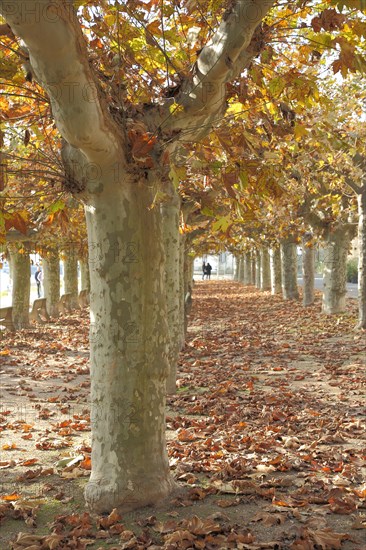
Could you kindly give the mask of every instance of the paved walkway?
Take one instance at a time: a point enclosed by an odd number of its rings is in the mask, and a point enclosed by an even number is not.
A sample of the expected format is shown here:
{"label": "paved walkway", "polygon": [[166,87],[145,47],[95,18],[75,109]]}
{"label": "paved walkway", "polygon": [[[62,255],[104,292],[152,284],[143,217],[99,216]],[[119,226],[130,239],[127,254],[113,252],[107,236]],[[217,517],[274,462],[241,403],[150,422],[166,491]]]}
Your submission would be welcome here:
{"label": "paved walkway", "polygon": [[[347,296],[351,298],[357,299],[358,295],[358,285],[356,284],[351,283],[347,283]],[[321,275],[316,275],[315,280],[315,288],[319,290],[323,290],[323,279]],[[301,287],[303,282],[302,277],[298,277],[298,283]]]}

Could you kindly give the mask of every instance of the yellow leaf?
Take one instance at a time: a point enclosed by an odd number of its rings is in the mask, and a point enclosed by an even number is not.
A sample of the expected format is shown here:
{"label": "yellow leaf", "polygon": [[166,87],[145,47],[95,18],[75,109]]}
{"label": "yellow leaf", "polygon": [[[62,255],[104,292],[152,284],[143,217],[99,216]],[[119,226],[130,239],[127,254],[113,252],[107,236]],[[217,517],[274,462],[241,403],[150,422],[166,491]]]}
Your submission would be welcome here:
{"label": "yellow leaf", "polygon": [[295,139],[298,141],[300,141],[303,136],[307,135],[308,132],[304,126],[298,123],[295,123],[294,130]]}

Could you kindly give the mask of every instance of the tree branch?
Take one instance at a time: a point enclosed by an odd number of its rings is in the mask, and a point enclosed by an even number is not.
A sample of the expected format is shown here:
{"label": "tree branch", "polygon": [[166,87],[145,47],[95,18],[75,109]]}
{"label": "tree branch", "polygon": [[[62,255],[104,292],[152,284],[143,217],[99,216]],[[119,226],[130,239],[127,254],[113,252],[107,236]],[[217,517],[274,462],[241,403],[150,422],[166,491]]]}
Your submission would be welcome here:
{"label": "tree branch", "polygon": [[11,230],[6,233],[5,238],[7,243],[18,242],[30,242],[34,243],[38,239],[40,238],[40,233],[37,231],[33,229],[29,229],[25,234],[17,230]]}
{"label": "tree branch", "polygon": [[81,150],[89,160],[103,166],[113,161],[118,156],[121,160],[121,136],[110,115],[95,76],[88,62],[87,48],[79,23],[74,12],[73,3],[66,0],[28,0],[24,2],[10,0],[6,2],[0,2],[0,11],[14,33],[24,41],[29,52],[31,65],[39,82],[49,95],[55,120],[62,135],[72,146]]}
{"label": "tree branch", "polygon": [[163,130],[185,130],[180,141],[190,141],[195,139],[197,134],[202,135],[202,128],[208,126],[216,116],[225,110],[225,84],[240,74],[253,58],[260,51],[258,38],[259,34],[253,36],[261,21],[274,4],[274,0],[238,0],[231,9],[229,13],[224,14],[223,19],[217,31],[199,55],[193,71],[193,76],[184,82],[179,94],[174,98],[177,106],[176,111],[171,106],[172,116],[168,117],[162,125]]}
{"label": "tree branch", "polygon": [[347,177],[345,177],[345,182],[357,195],[361,194],[362,190],[362,187],[361,187],[355,183],[354,182],[351,178]]}

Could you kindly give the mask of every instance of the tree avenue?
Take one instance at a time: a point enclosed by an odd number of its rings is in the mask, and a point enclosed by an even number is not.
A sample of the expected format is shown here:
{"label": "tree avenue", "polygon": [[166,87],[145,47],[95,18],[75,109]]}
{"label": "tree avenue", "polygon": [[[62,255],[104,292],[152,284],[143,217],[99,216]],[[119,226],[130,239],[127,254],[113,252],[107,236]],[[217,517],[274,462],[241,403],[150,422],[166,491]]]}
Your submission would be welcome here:
{"label": "tree avenue", "polygon": [[[165,442],[165,391],[174,388],[174,369],[182,337],[180,326],[181,297],[177,285],[177,262],[181,261],[184,239],[179,233],[179,201],[175,181],[194,144],[202,141],[224,116],[230,96],[227,83],[245,83],[244,71],[264,48],[272,30],[268,16],[275,0],[242,0],[217,7],[207,4],[203,15],[189,1],[181,6],[163,5],[155,1],[119,3],[78,1],[78,9],[69,0],[0,1],[1,13],[7,25],[2,25],[1,32],[10,52],[19,51],[19,38],[27,67],[27,80],[33,80],[49,97],[52,117],[62,137],[62,160],[65,173],[64,188],[84,204],[88,237],[91,294],[90,307],[92,471],[85,493],[86,501],[92,510],[105,513],[116,507],[131,509],[155,502],[177,489],[170,472]],[[324,9],[327,17],[319,16],[316,27],[338,29],[345,20],[334,9]],[[311,8],[288,6],[278,17],[279,24],[298,10],[306,20]],[[352,61],[344,56],[345,42],[338,41],[341,59],[336,69],[348,72]],[[262,254],[266,272],[263,285],[269,289],[267,248]],[[291,108],[281,107],[287,124],[292,127]],[[278,80],[270,89],[274,92],[283,86]],[[11,58],[5,65],[11,73]]]}
{"label": "tree avenue", "polygon": [[62,156],[68,177],[67,188],[83,200],[85,206],[90,254],[91,306],[91,362],[92,474],[85,492],[87,502],[95,511],[107,511],[116,506],[135,507],[154,502],[170,493],[175,485],[170,475],[165,443],[165,389],[169,368],[167,353],[167,308],[165,293],[162,218],[158,208],[151,208],[157,190],[168,184],[169,160],[183,141],[197,139],[208,131],[212,122],[223,111],[225,96],[224,84],[243,70],[254,54],[252,39],[254,32],[273,2],[241,0],[227,11],[220,26],[198,56],[192,75],[183,80],[176,96],[157,103],[141,104],[128,113],[119,97],[113,97],[115,112],[108,108],[108,100],[99,81],[100,76],[89,61],[87,47],[77,16],[69,2],[36,1],[1,3],[2,14],[14,34],[22,39],[29,53],[30,64],[36,79],[49,96],[55,121],[64,141]]}

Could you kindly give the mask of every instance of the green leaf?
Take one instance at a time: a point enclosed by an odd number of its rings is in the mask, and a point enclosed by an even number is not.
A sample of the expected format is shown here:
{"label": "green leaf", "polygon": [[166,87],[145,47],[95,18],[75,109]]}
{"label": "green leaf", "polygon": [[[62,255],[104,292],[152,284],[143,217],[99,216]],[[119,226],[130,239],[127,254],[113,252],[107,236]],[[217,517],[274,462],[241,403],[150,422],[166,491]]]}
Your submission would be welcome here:
{"label": "green leaf", "polygon": [[172,164],[171,169],[169,175],[174,186],[175,186],[176,189],[182,181],[186,179],[187,176],[186,167],[183,166],[177,167],[173,165]]}
{"label": "green leaf", "polygon": [[62,200],[57,200],[56,202],[49,206],[48,211],[50,214],[53,214],[59,211],[64,209],[66,205],[65,204]]}
{"label": "green leaf", "polygon": [[207,207],[204,207],[201,209],[201,213],[206,216],[213,217],[214,217],[215,214],[214,214],[213,210]]}
{"label": "green leaf", "polygon": [[248,176],[247,172],[240,172],[239,177],[240,183],[241,185],[239,186],[243,189],[245,189],[248,185]]}
{"label": "green leaf", "polygon": [[17,72],[18,68],[16,64],[11,60],[10,59],[2,58],[4,59],[0,59],[0,78],[7,79],[5,80],[11,79],[14,77]]}
{"label": "green leaf", "polygon": [[272,95],[272,96],[279,97],[282,92],[284,89],[286,84],[284,79],[280,77],[274,77],[269,83],[269,89]]}
{"label": "green leaf", "polygon": [[218,219],[213,223],[212,228],[213,231],[217,231],[226,232],[229,226],[232,222],[230,216],[225,216]]}

